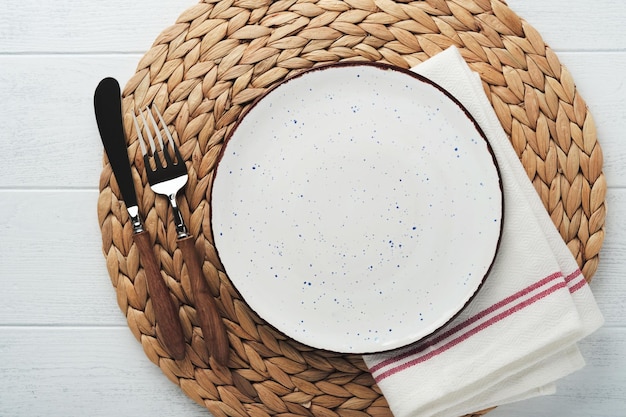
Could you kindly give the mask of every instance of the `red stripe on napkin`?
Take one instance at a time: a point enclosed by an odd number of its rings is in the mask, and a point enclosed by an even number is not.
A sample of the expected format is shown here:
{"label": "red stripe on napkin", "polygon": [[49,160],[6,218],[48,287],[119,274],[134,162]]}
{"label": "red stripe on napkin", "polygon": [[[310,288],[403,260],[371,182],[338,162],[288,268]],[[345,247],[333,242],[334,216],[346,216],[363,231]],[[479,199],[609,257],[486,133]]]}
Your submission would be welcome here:
{"label": "red stripe on napkin", "polygon": [[[579,269],[565,277],[565,280],[569,288],[570,293],[574,293],[586,285],[588,284],[582,273],[583,272]],[[578,282],[574,283],[577,279],[578,279]]]}
{"label": "red stripe on napkin", "polygon": [[[485,309],[454,327],[404,353],[376,364],[370,370],[377,382],[397,373],[423,362],[444,352],[483,330],[546,297],[560,289],[566,288],[566,282],[560,272],[548,276]],[[528,295],[542,287],[552,283],[553,280],[559,282],[537,293],[531,297],[523,300],[483,322],[477,326],[462,332],[466,328],[487,316],[507,306]],[[427,349],[441,343],[446,339],[450,339],[442,345],[427,353],[421,354]],[[571,283],[580,273],[575,273],[568,276]],[[376,373],[383,368],[389,368],[383,372]],[[416,357],[405,362],[401,362],[414,356]],[[585,282],[583,278],[583,286]]]}

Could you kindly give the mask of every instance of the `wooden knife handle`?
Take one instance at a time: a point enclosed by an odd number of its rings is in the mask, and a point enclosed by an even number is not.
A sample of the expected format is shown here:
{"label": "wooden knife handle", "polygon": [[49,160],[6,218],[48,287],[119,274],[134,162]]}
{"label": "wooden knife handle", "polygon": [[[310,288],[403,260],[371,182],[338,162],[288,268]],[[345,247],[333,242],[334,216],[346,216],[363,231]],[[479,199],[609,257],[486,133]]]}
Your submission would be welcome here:
{"label": "wooden knife handle", "polygon": [[227,366],[230,352],[229,344],[225,326],[219,313],[215,299],[211,293],[207,282],[202,271],[200,260],[195,248],[193,237],[189,236],[178,240],[178,245],[182,252],[184,261],[188,270],[196,310],[205,341],[208,347],[209,353],[216,361],[220,365]]}
{"label": "wooden knife handle", "polygon": [[149,297],[151,298],[157,324],[162,338],[161,342],[170,355],[175,359],[179,360],[185,358],[185,339],[177,308],[163,279],[149,237],[148,232],[143,231],[133,235],[134,242],[137,244],[147,280]]}

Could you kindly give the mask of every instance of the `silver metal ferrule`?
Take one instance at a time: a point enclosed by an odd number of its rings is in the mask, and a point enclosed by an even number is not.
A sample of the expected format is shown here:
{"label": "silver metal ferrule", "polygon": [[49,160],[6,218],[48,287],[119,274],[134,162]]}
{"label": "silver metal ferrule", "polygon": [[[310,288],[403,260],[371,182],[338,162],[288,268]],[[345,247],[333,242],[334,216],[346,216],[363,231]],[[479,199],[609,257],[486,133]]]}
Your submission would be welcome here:
{"label": "silver metal ferrule", "polygon": [[132,227],[135,234],[140,233],[144,231],[143,224],[140,216],[139,215],[138,206],[132,206],[127,208],[128,213],[131,220]]}
{"label": "silver metal ferrule", "polygon": [[176,200],[176,194],[169,194],[168,198],[171,204],[173,211],[173,215],[178,239],[184,238],[189,236],[189,233],[184,222]]}

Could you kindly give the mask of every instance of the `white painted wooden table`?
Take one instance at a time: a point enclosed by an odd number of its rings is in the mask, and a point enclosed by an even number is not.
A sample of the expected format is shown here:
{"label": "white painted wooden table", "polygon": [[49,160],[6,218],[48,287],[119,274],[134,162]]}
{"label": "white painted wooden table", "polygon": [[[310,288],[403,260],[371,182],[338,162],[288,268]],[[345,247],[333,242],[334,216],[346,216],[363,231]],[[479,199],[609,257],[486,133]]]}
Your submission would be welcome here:
{"label": "white painted wooden table", "polygon": [[[96,211],[102,151],[93,114],[93,91],[101,77],[114,76],[124,85],[155,37],[197,0],[114,0],[93,2],[72,0],[3,0],[0,13],[0,295],[0,417],[65,416],[206,416],[209,412],[192,402],[146,358],[139,343],[133,338],[116,303],[102,254]],[[533,25],[569,69],[595,117],[605,158],[605,171],[609,185],[607,231],[600,266],[592,286],[606,319],[606,325],[581,345],[589,365],[561,382],[558,394],[498,408],[488,416],[579,416],[583,417],[626,416],[626,194],[626,24],[626,4],[621,0],[509,0],[510,7]]]}

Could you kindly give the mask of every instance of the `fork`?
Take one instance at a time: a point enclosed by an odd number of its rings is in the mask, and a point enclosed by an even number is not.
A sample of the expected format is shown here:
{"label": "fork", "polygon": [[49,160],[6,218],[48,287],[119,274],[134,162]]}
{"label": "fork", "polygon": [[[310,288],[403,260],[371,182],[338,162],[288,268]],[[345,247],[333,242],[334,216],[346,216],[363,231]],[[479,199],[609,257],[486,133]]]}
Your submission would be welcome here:
{"label": "fork", "polygon": [[[148,180],[153,191],[167,197],[172,208],[177,235],[177,245],[181,250],[184,261],[188,269],[195,306],[202,332],[210,354],[218,364],[226,366],[230,351],[225,327],[219,313],[215,299],[211,293],[202,271],[200,260],[195,248],[194,241],[185,224],[177,202],[177,194],[186,184],[188,180],[187,167],[157,106],[152,105],[167,139],[165,142],[158,124],[153,115],[150,107],[146,106],[147,119],[142,112],[139,113],[142,120],[144,129],[150,148],[149,152],[136,115],[132,114],[134,125],[140,144]],[[155,136],[158,143],[155,143]]]}

